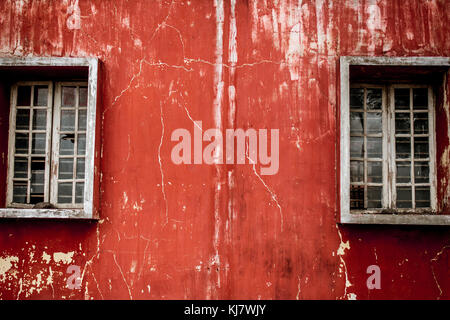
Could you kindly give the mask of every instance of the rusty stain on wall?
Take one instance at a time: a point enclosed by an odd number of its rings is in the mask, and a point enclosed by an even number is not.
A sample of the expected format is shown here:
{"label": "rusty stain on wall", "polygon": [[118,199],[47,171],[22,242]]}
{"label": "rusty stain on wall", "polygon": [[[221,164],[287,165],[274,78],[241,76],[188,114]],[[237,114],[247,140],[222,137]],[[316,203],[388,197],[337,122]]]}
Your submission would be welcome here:
{"label": "rusty stain on wall", "polygon": [[[450,56],[449,8],[447,0],[409,1],[284,0],[138,1],[8,1],[0,2],[0,56],[98,56],[104,67],[99,83],[102,90],[101,201],[100,222],[0,220],[0,299],[321,299],[450,299],[448,262],[450,235],[448,228],[412,226],[337,226],[338,204],[338,102],[339,57],[345,55],[382,56]],[[280,130],[280,169],[277,175],[260,177],[258,166],[214,165],[177,166],[172,163],[170,133],[177,128],[191,128],[195,120],[203,121],[204,128],[275,128]],[[368,290],[366,268],[373,264],[379,265],[382,273],[382,290]],[[67,267],[72,264],[81,266],[82,289],[67,289]],[[448,171],[442,171],[440,192],[447,200],[450,195]],[[448,131],[446,150],[438,161],[448,164]],[[447,108],[440,122],[450,124],[450,117]],[[449,96],[447,80],[445,99]]]}

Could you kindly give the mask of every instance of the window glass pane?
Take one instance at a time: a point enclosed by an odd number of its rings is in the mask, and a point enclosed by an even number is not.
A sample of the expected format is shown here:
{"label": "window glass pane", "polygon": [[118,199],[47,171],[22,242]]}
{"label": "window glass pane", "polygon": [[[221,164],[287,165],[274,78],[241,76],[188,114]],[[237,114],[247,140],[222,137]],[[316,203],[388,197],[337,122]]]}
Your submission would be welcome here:
{"label": "window glass pane", "polygon": [[382,138],[368,137],[367,140],[367,157],[370,158],[382,158]]}
{"label": "window glass pane", "polygon": [[31,193],[30,196],[30,204],[36,204],[42,202],[44,202],[44,195],[40,193]]}
{"label": "window glass pane", "polygon": [[415,162],[414,165],[414,174],[415,182],[418,183],[429,183],[429,166],[428,162]]}
{"label": "window glass pane", "polygon": [[81,203],[83,202],[84,194],[84,183],[80,182],[82,183],[76,183],[75,199],[75,203]]}
{"label": "window glass pane", "polygon": [[412,202],[411,187],[401,187],[397,186],[397,207],[400,208],[412,208]]}
{"label": "window glass pane", "polygon": [[368,161],[367,164],[368,168],[367,169],[367,182],[370,183],[382,183],[382,162],[380,161]]}
{"label": "window glass pane", "polygon": [[416,207],[419,208],[425,208],[430,207],[430,188],[428,187],[416,187],[415,191],[415,195]]}
{"label": "window glass pane", "polygon": [[362,158],[364,156],[363,143],[364,140],[363,137],[351,137],[351,149],[350,154],[351,152],[351,157],[358,157]]}
{"label": "window glass pane", "polygon": [[428,137],[415,137],[414,140],[414,157],[418,159],[419,158],[428,158],[429,154],[428,141]]}
{"label": "window glass pane", "polygon": [[28,176],[28,160],[27,158],[19,157],[15,157],[14,164],[14,178],[27,178]]}
{"label": "window glass pane", "polygon": [[86,109],[80,109],[78,112],[78,130],[81,131],[85,131],[86,129],[87,111]]}
{"label": "window glass pane", "polygon": [[80,87],[79,90],[79,106],[84,107],[82,106],[87,106],[87,95],[88,91],[87,87]]}
{"label": "window glass pane", "polygon": [[85,154],[86,144],[86,135],[84,134],[78,134],[77,150],[77,154],[79,155],[83,155]]}
{"label": "window glass pane", "polygon": [[74,131],[75,129],[75,110],[61,110],[60,129],[62,131]]}
{"label": "window glass pane", "polygon": [[407,89],[402,88],[398,88],[394,90],[395,100],[395,109],[400,110],[409,110],[410,108],[410,89],[406,88]]}
{"label": "window glass pane", "polygon": [[16,129],[19,130],[29,130],[30,110],[31,109],[17,109],[16,118]]}
{"label": "window glass pane", "polygon": [[20,86],[18,87],[17,98],[17,106],[30,106],[31,104],[31,86]]}
{"label": "window glass pane", "polygon": [[382,114],[380,113],[368,112],[367,114],[366,112],[367,130],[367,134],[375,134],[382,133]]}
{"label": "window glass pane", "polygon": [[15,150],[16,154],[28,154],[28,133],[16,133],[15,142]]}
{"label": "window glass pane", "polygon": [[351,161],[350,164],[351,178],[351,182],[364,182],[364,162],[362,161]]}
{"label": "window glass pane", "polygon": [[395,130],[396,134],[410,134],[411,129],[410,126],[410,114],[408,113],[395,113]]}
{"label": "window glass pane", "polygon": [[47,106],[48,94],[48,86],[35,86],[34,89],[34,106]]}
{"label": "window glass pane", "polygon": [[72,179],[73,177],[73,167],[74,159],[72,158],[60,158],[59,161],[59,173],[58,178],[61,179]]}
{"label": "window glass pane", "polygon": [[410,162],[402,161],[397,161],[396,166],[396,172],[397,170],[396,177],[396,182],[399,183],[410,183],[411,181],[411,164]]}
{"label": "window glass pane", "polygon": [[428,134],[428,113],[414,113],[414,133],[417,134]]}
{"label": "window glass pane", "polygon": [[84,179],[85,177],[85,159],[83,158],[78,158],[77,160],[76,177],[78,179]]}
{"label": "window glass pane", "polygon": [[66,86],[62,87],[62,107],[75,107],[76,87],[71,87]]}
{"label": "window glass pane", "polygon": [[72,203],[72,183],[58,183],[58,203]]}
{"label": "window glass pane", "polygon": [[73,134],[64,134],[60,135],[60,149],[59,151],[60,155],[73,155],[74,153],[74,149],[75,135]]}
{"label": "window glass pane", "polygon": [[46,134],[44,133],[34,133],[32,136],[32,154],[45,154],[46,148]]}
{"label": "window glass pane", "polygon": [[414,88],[413,91],[413,107],[415,110],[419,110],[428,109],[428,89],[426,88]]}
{"label": "window glass pane", "polygon": [[364,132],[364,120],[363,113],[357,112],[351,112],[350,115],[350,132],[353,134],[363,134]]}
{"label": "window glass pane", "polygon": [[397,137],[396,140],[396,158],[410,158],[411,152],[410,138],[408,137]]}
{"label": "window glass pane", "polygon": [[374,186],[368,186],[367,189],[368,199],[368,203],[367,207],[370,208],[381,208],[382,206],[382,187]]}
{"label": "window glass pane", "polygon": [[34,204],[40,202],[44,202],[44,192],[45,158],[41,157],[37,158],[38,157],[33,157],[31,163],[31,178],[30,199],[30,203]]}
{"label": "window glass pane", "polygon": [[360,88],[351,88],[350,91],[350,108],[361,109],[363,108],[364,94],[364,89]]}
{"label": "window glass pane", "polygon": [[33,112],[33,125],[32,129],[35,130],[46,130],[46,123],[47,111],[42,109],[34,109]]}
{"label": "window glass pane", "polygon": [[350,194],[350,208],[353,209],[364,209],[364,186],[359,186],[351,185]]}
{"label": "window glass pane", "polygon": [[367,105],[366,103],[367,109],[372,110],[376,109],[377,110],[381,109],[382,105],[382,90],[380,89],[367,89]]}
{"label": "window glass pane", "polygon": [[26,182],[17,181],[13,182],[13,202],[16,203],[21,203],[23,204],[27,202],[27,182]]}

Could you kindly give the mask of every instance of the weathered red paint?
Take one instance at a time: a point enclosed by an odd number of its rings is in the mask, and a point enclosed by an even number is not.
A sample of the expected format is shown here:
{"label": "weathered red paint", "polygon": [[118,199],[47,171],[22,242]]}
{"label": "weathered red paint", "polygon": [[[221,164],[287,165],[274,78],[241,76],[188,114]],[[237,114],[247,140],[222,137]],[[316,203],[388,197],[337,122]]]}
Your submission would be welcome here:
{"label": "weathered red paint", "polygon": [[[398,226],[342,226],[337,224],[339,163],[338,148],[339,55],[450,56],[450,6],[447,0],[409,1],[247,1],[225,2],[223,24],[218,17],[222,5],[213,1],[65,1],[60,3],[44,1],[1,1],[0,6],[0,55],[5,56],[95,56],[101,59],[103,67],[100,82],[102,88],[101,203],[100,222],[0,220],[0,257],[5,271],[0,276],[0,299],[7,299],[129,299],[247,299],[333,299],[450,298],[449,261],[450,236],[448,227]],[[177,128],[192,130],[192,120],[202,120],[204,128],[280,128],[280,169],[277,175],[260,177],[251,165],[174,165],[170,158],[170,133]],[[82,266],[82,290],[66,289],[66,270],[69,264]],[[381,267],[381,290],[368,290],[366,268],[374,264]],[[448,196],[449,171],[441,170],[441,196]],[[439,126],[449,126],[449,111],[442,110],[438,114]],[[233,16],[236,24],[236,46],[233,41]],[[79,30],[72,23],[79,11]],[[232,85],[235,89],[235,98],[229,94]],[[1,124],[8,120],[0,114]]]}

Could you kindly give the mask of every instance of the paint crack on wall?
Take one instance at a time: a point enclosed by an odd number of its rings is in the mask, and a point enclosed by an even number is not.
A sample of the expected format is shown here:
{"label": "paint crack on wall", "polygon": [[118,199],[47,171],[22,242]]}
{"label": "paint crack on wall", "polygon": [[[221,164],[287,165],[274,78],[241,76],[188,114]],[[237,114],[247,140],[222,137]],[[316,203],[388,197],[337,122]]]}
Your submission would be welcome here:
{"label": "paint crack on wall", "polygon": [[438,261],[439,257],[444,253],[444,251],[450,248],[450,245],[446,245],[442,247],[441,250],[436,253],[436,254],[430,261],[431,268],[433,277],[436,285],[439,291],[439,295],[438,299],[442,296],[443,292],[441,287],[437,279],[434,269],[433,263]]}
{"label": "paint crack on wall", "polygon": [[161,136],[159,145],[158,150],[158,158],[159,166],[161,177],[161,190],[165,204],[165,219],[164,226],[167,225],[168,221],[168,202],[167,197],[165,191],[165,184],[163,166],[162,167],[161,150],[162,146],[164,137],[165,125],[164,126],[163,110],[162,103],[160,103],[160,111],[161,131]]}

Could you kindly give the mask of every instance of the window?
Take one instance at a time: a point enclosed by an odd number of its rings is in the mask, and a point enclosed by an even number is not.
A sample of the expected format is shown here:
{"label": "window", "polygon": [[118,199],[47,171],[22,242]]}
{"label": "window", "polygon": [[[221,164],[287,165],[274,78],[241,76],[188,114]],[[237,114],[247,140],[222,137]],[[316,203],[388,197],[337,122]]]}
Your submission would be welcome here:
{"label": "window", "polygon": [[360,211],[371,212],[408,212],[414,210],[414,212],[432,213],[436,210],[435,195],[435,168],[434,111],[432,89],[426,86],[397,85],[387,86],[363,85],[353,85],[350,90],[350,210],[356,212]]}
{"label": "window", "polygon": [[56,82],[54,91],[52,82],[21,82],[12,87],[11,119],[10,123],[7,207],[24,208],[37,208],[45,206],[52,208],[78,208],[82,207],[84,196],[85,159],[86,149],[87,88],[87,83],[79,82]]}
{"label": "window", "polygon": [[[417,58],[357,57],[342,57],[340,63],[341,72],[340,133],[340,223],[398,224],[427,224],[450,225],[450,217],[445,206],[450,195],[438,191],[438,184],[447,179],[439,179],[439,175],[448,175],[448,161],[436,162],[444,156],[442,150],[449,146],[445,123],[438,128],[435,123],[436,110],[449,110],[448,101],[442,97],[450,64],[450,58],[431,57]],[[438,137],[439,146],[435,143]]]}
{"label": "window", "polygon": [[89,58],[33,58],[29,61],[4,58],[0,60],[0,73],[5,73],[4,79],[17,77],[21,81],[2,82],[3,91],[8,87],[10,91],[9,102],[0,93],[0,108],[9,110],[1,111],[0,116],[9,112],[8,139],[2,135],[6,126],[0,127],[0,138],[3,144],[8,145],[8,157],[6,173],[4,208],[0,209],[0,217],[65,218],[98,218],[98,190],[99,184],[98,169],[98,156],[95,156],[98,145],[98,129],[95,125],[98,115],[96,111],[97,81],[97,59]]}

